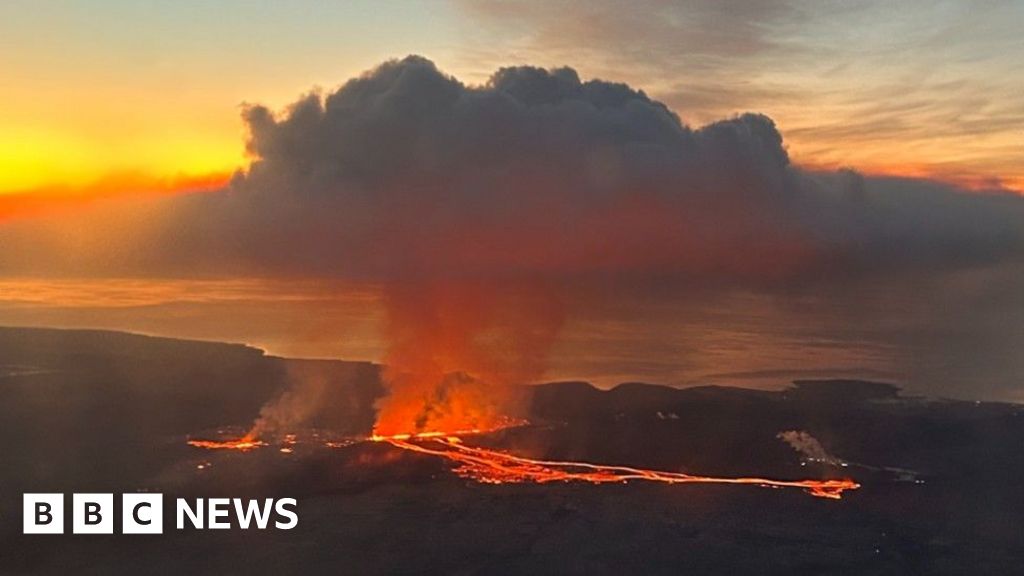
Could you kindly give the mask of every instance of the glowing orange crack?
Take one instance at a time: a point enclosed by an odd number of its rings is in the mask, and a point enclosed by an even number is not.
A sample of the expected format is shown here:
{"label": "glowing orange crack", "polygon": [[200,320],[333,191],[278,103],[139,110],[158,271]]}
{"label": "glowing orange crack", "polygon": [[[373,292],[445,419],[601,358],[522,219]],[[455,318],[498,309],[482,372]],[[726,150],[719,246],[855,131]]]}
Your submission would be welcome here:
{"label": "glowing orange crack", "polygon": [[[459,436],[481,433],[485,431],[472,429],[449,433],[437,431],[383,436],[375,434],[366,440],[377,442],[384,442],[401,449],[447,459],[460,465],[453,470],[459,476],[483,483],[495,484],[533,482],[538,483],[583,481],[595,484],[616,483],[639,480],[672,484],[693,483],[718,484],[742,484],[773,488],[799,488],[816,497],[840,499],[844,491],[858,489],[861,485],[850,479],[802,480],[777,480],[755,477],[716,477],[583,462],[531,459],[493,450],[465,445]],[[246,451],[266,446],[266,443],[248,435],[240,439],[224,441],[188,440],[190,446],[207,449],[231,449]],[[294,437],[290,437],[289,445],[294,444]],[[348,446],[349,442],[333,445]]]}
{"label": "glowing orange crack", "polygon": [[187,444],[194,447],[208,449],[232,449],[242,451],[247,451],[268,445],[264,442],[247,436],[236,440],[217,441],[207,440],[188,440]]}
{"label": "glowing orange crack", "polygon": [[[456,462],[461,465],[453,471],[460,476],[484,483],[511,483],[534,482],[539,483],[581,481],[597,484],[626,482],[632,480],[641,480],[677,484],[685,483],[744,484],[775,488],[799,488],[816,497],[840,499],[844,491],[860,488],[859,484],[850,479],[806,480],[776,480],[754,477],[712,477],[643,469],[621,466],[601,465],[584,462],[539,460],[515,456],[502,452],[464,445],[457,436],[436,434],[426,435],[404,435],[373,438],[402,449],[440,457]],[[413,439],[440,444],[440,449],[409,441]]]}

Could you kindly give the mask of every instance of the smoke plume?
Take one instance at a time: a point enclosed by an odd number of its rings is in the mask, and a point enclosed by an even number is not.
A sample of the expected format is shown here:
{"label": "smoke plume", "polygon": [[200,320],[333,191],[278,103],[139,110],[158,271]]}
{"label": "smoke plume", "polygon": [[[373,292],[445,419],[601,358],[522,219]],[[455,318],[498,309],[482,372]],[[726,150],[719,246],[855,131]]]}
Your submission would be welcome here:
{"label": "smoke plume", "polygon": [[837,466],[843,465],[844,461],[841,459],[830,455],[816,438],[806,431],[791,430],[781,432],[776,436],[788,444],[804,458],[811,461]]}
{"label": "smoke plume", "polygon": [[386,357],[384,376],[391,393],[378,403],[379,412],[376,431],[382,435],[413,431],[446,431],[489,428],[504,424],[524,409],[521,384],[530,383],[542,376],[547,353],[553,342],[562,319],[562,304],[551,289],[538,283],[526,284],[511,282],[504,284],[446,280],[391,285],[387,290],[388,332],[390,348]]}
{"label": "smoke plume", "polygon": [[280,435],[294,431],[297,427],[304,424],[321,409],[323,400],[330,390],[331,381],[324,375],[314,371],[291,369],[288,373],[289,387],[276,399],[266,404],[261,408],[260,413],[246,437],[250,439],[262,439],[267,437]]}

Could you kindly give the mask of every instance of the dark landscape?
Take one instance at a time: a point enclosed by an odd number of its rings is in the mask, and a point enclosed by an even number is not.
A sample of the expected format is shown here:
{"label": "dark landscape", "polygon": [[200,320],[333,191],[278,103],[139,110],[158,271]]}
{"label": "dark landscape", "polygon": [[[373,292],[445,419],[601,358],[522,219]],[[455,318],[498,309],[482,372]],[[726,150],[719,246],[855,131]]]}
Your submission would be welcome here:
{"label": "dark landscape", "polygon": [[[570,483],[484,485],[453,475],[446,460],[404,452],[386,444],[345,440],[371,433],[375,400],[384,393],[377,366],[367,363],[283,359],[246,346],[147,337],[113,332],[1,328],[0,337],[0,435],[4,439],[0,480],[0,573],[96,574],[269,573],[405,574],[548,573],[605,574],[1024,574],[1022,478],[1024,474],[1024,406],[903,396],[895,385],[846,380],[802,381],[778,392],[711,386],[680,389],[630,382],[604,392],[584,382],[557,382],[533,386],[527,424],[474,438],[475,443],[535,458],[584,460],[698,474],[789,479],[851,477],[863,486],[836,500],[817,499],[797,490],[746,486]],[[73,535],[30,537],[20,535],[22,492],[164,492],[166,533],[162,537]],[[295,530],[175,531],[170,497],[297,497],[299,522]],[[269,446],[249,452],[207,451],[185,445],[188,438],[243,433],[268,402],[287,394],[313,397],[313,408],[303,409],[291,453],[278,451],[283,438],[268,438]],[[783,431],[804,431],[820,442],[828,457],[810,459],[776,436]]]}

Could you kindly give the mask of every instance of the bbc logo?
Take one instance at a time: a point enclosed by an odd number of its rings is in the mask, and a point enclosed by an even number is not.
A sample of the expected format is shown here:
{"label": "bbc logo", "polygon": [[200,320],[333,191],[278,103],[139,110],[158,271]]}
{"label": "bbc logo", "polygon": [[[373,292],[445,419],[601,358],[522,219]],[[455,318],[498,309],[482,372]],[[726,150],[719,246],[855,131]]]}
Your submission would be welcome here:
{"label": "bbc logo", "polygon": [[[77,493],[72,495],[72,534],[114,534],[114,494]],[[36,493],[23,495],[23,534],[64,534],[64,495],[60,493]],[[163,494],[122,494],[121,530],[123,534],[163,534]]]}

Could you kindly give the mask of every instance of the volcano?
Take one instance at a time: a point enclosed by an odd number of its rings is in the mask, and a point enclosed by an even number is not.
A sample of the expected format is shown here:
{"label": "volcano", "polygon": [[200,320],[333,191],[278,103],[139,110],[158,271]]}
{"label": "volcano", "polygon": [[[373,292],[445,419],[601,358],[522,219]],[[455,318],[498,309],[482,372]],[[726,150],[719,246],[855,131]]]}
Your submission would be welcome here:
{"label": "volcano", "polygon": [[[107,332],[0,329],[0,367],[4,399],[0,406],[5,464],[0,480],[0,519],[18,517],[21,493],[34,491],[159,492],[176,496],[297,497],[300,525],[293,531],[202,532],[169,530],[159,539],[139,540],[126,555],[124,538],[30,540],[11,522],[0,522],[0,573],[62,573],[72,564],[96,573],[333,572],[354,574],[557,571],[566,572],[720,573],[724,569],[757,574],[767,565],[781,573],[1014,573],[1024,552],[1018,530],[1024,509],[1015,488],[1024,472],[1024,417],[1021,405],[908,397],[891,384],[850,381],[806,381],[776,392],[717,387],[678,389],[633,382],[605,391],[578,381],[533,386],[524,417],[532,423],[474,434],[372,440],[376,400],[384,394],[378,367],[368,363],[279,359],[245,346],[162,339]],[[262,408],[290,390],[296,373],[322,378],[329,390],[300,426],[259,438],[267,444],[247,450],[207,450],[185,444],[188,439],[226,440],[243,437]],[[806,497],[800,487],[776,490],[692,482],[684,486],[642,479],[638,469],[690,476],[795,480],[852,478],[862,488],[844,492],[841,500]],[[596,474],[609,481],[481,482],[489,470],[464,466],[483,451],[502,455],[499,464],[536,473]],[[777,436],[796,429],[798,438],[814,438],[830,457],[811,459]]]}

